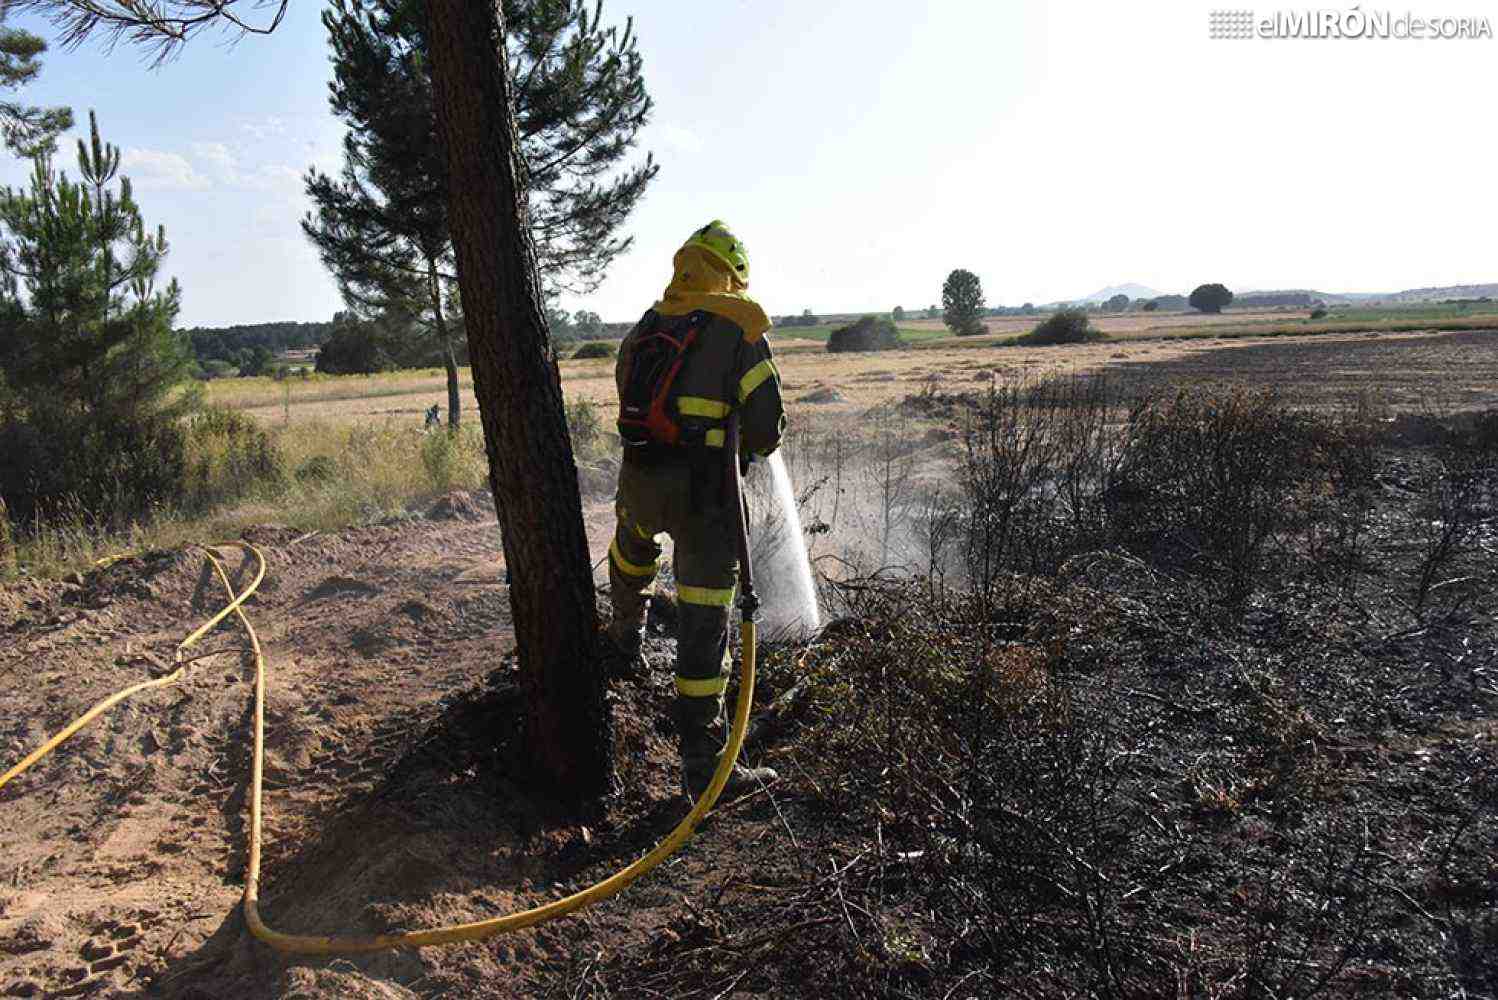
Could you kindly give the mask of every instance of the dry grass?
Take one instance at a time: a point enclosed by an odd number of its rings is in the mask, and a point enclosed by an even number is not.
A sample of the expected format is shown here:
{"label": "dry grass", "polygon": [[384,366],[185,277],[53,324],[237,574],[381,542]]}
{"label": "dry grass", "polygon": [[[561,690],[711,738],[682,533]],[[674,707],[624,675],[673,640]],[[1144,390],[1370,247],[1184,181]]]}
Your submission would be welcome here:
{"label": "dry grass", "polygon": [[[435,496],[456,489],[477,489],[486,484],[487,468],[481,432],[472,425],[454,438],[443,432],[427,433],[392,419],[370,425],[310,420],[270,429],[277,467],[272,475],[243,489],[240,500],[204,515],[168,508],[120,532],[103,532],[81,512],[61,513],[16,536],[11,566],[0,564],[0,577],[19,571],[35,577],[50,577],[85,568],[106,555],[238,536],[249,525],[272,523],[306,531],[329,530],[396,517]],[[230,463],[216,462],[214,468],[223,469]]]}
{"label": "dry grass", "polygon": [[[1231,339],[1158,339],[1159,334],[1140,330],[1131,338],[1093,344],[1044,347],[1008,347],[985,338],[947,339],[900,351],[829,354],[822,345],[775,339],[788,404],[795,405],[802,396],[823,388],[836,389],[844,402],[818,405],[812,413],[841,416],[901,398],[933,382],[974,381],[1103,369],[1122,364],[1167,362],[1201,352],[1231,347],[1290,342],[1282,335],[1235,336]],[[267,427],[312,421],[328,424],[390,420],[419,427],[423,412],[434,402],[446,404],[445,376],[439,369],[368,376],[341,376],[277,382],[267,378],[218,380],[208,384],[208,402],[248,411]],[[611,358],[562,362],[560,366],[567,396],[611,407],[617,403]],[[1103,317],[1099,324],[1117,339],[1134,317]],[[463,373],[466,415],[478,413],[467,369]],[[1362,333],[1325,333],[1318,340],[1357,340]],[[1165,316],[1160,320],[1191,319],[1199,324],[1202,318]],[[1395,333],[1390,338],[1417,334]]]}

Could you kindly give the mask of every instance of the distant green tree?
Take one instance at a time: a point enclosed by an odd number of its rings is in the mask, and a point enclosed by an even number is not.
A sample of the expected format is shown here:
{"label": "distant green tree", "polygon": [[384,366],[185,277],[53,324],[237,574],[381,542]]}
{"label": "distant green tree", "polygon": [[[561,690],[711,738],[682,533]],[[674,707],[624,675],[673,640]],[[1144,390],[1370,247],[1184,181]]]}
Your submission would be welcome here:
{"label": "distant green tree", "polygon": [[[57,136],[73,126],[73,112],[67,107],[44,108],[29,106],[13,101],[0,101],[0,133],[7,147],[19,155],[29,158],[34,152],[55,152]],[[48,49],[45,41],[32,33],[4,25],[11,9],[11,2],[0,3],[0,88],[16,89],[36,78],[42,68],[37,58]]]}
{"label": "distant green tree", "polygon": [[1128,308],[1130,300],[1127,294],[1119,293],[1109,298],[1104,305],[1105,310],[1111,312],[1122,312]]}
{"label": "distant green tree", "polygon": [[1031,302],[1025,302],[1021,307],[1020,311],[1022,315],[1034,315],[1036,311],[1035,305]]}
{"label": "distant green tree", "polygon": [[327,374],[371,374],[396,368],[391,339],[378,320],[364,319],[349,310],[335,315],[329,337],[320,347],[315,366],[317,372]]}
{"label": "distant green tree", "polygon": [[572,316],[568,311],[554,306],[547,306],[545,312],[546,322],[552,338],[559,342],[568,342],[580,339],[581,335],[574,325]]}
{"label": "distant green tree", "polygon": [[985,328],[981,320],[984,309],[984,296],[979,278],[972,272],[962,269],[955,269],[948,276],[942,288],[943,319],[946,326],[959,336],[982,333]]}
{"label": "distant green tree", "polygon": [[905,311],[902,306],[896,305],[891,312],[891,318],[896,322],[900,322],[904,320],[906,316]]}
{"label": "distant green tree", "polygon": [[73,182],[53,169],[51,152],[36,149],[29,189],[0,189],[0,271],[5,285],[0,300],[0,368],[6,388],[1,437],[0,492],[13,513],[28,519],[68,499],[96,517],[126,520],[173,496],[180,485],[184,459],[180,417],[197,405],[198,395],[180,389],[195,365],[185,336],[172,330],[181,297],[175,280],[158,292],[154,282],[169,247],[162,229],[148,234],[128,178],[118,176],[119,150],[101,140],[91,114],[91,137],[77,148],[82,182]]}
{"label": "distant green tree", "polygon": [[598,337],[603,331],[603,322],[597,313],[581,309],[573,318],[573,323],[582,337]]}
{"label": "distant green tree", "polygon": [[1159,304],[1157,300],[1152,299],[1145,302],[1141,307],[1141,311],[1150,312],[1157,311],[1159,307]]}
{"label": "distant green tree", "polygon": [[238,372],[239,377],[257,377],[269,374],[274,360],[274,355],[269,349],[263,346],[257,346],[244,352]]}
{"label": "distant green tree", "polygon": [[1192,291],[1188,299],[1190,307],[1204,313],[1215,314],[1219,313],[1231,303],[1234,297],[1232,292],[1220,283],[1201,284]]}

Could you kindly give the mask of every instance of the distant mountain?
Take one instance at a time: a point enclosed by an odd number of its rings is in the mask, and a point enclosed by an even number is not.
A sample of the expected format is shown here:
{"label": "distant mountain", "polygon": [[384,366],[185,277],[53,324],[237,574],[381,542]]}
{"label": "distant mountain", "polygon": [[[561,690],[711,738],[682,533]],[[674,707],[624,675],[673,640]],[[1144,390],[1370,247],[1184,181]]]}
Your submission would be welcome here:
{"label": "distant mountain", "polygon": [[1125,283],[1119,285],[1109,286],[1084,297],[1071,301],[1078,302],[1104,302],[1116,295],[1123,294],[1132,299],[1152,299],[1163,293],[1137,283]]}
{"label": "distant mountain", "polygon": [[1304,294],[1312,300],[1319,300],[1328,304],[1363,303],[1372,304],[1376,303],[1405,304],[1440,301],[1450,299],[1490,298],[1498,296],[1498,284],[1473,284],[1409,289],[1395,292],[1353,293],[1330,293],[1305,289],[1236,291],[1237,300]]}
{"label": "distant mountain", "polygon": [[1451,299],[1489,298],[1498,297],[1498,283],[1487,283],[1410,289],[1388,295],[1376,295],[1371,297],[1392,302],[1424,302]]}

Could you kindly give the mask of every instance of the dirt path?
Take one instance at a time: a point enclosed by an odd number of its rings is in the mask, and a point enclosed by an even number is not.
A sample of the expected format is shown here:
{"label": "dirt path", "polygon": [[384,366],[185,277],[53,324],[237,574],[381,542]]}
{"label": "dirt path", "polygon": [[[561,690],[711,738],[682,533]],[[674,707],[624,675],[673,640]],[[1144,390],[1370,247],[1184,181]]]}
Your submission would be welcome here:
{"label": "dirt path", "polygon": [[[500,759],[516,733],[494,730],[494,719],[516,718],[508,598],[492,511],[478,519],[420,520],[302,538],[282,528],[251,529],[269,559],[267,580],[247,608],[266,648],[268,663],[264,914],[273,925],[292,932],[360,933],[478,919],[538,902],[621,866],[679,819],[664,674],[623,693],[618,714],[627,791],[593,829],[548,826],[508,784]],[[239,913],[246,848],[250,663],[232,653],[195,663],[183,683],[119,706],[0,793],[0,993],[17,996],[183,996],[198,997],[503,995],[544,982],[548,962],[570,951],[568,926],[599,927],[604,938],[640,939],[640,927],[660,927],[679,898],[665,887],[701,873],[700,857],[583,918],[485,945],[345,960],[287,961],[251,941]],[[134,557],[70,582],[20,585],[0,593],[0,755],[8,766],[100,697],[169,666],[176,641],[223,603],[199,552]],[[587,509],[595,560],[605,552],[610,508],[596,501]],[[240,648],[243,635],[225,625],[202,641],[203,650]],[[237,549],[228,548],[236,576],[249,572]]]}

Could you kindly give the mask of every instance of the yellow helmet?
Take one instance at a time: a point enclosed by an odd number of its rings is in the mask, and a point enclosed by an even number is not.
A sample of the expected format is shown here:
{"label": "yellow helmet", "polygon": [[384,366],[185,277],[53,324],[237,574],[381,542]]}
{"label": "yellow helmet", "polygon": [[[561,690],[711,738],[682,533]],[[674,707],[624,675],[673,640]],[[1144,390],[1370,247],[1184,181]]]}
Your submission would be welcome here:
{"label": "yellow helmet", "polygon": [[700,246],[726,265],[732,274],[747,286],[749,279],[749,263],[746,249],[721,220],[714,220],[692,234],[686,244]]}

